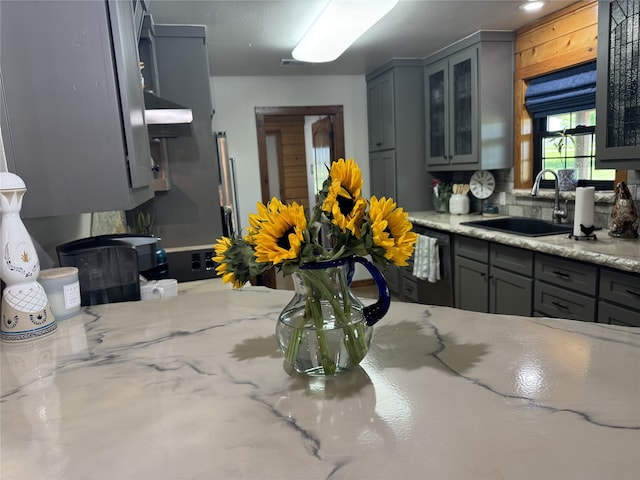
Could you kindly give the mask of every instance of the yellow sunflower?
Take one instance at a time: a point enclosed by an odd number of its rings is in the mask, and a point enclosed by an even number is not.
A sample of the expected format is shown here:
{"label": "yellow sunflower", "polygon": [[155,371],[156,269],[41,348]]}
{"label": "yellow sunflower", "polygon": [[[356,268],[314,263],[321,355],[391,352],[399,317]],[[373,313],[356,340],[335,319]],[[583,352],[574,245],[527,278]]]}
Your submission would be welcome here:
{"label": "yellow sunflower", "polygon": [[404,212],[402,208],[396,208],[396,204],[393,200],[383,197],[379,199],[373,195],[370,200],[369,214],[371,219],[374,245],[384,249],[384,257],[398,266],[407,266],[407,260],[413,252],[415,242],[418,236],[412,231],[412,224],[408,220],[408,213]]}
{"label": "yellow sunflower", "polygon": [[350,231],[359,239],[361,235],[361,228],[366,206],[366,200],[360,196],[363,183],[361,171],[353,159],[346,160],[340,159],[331,165],[330,174],[331,183],[328,188],[327,196],[322,205],[322,210],[331,214],[333,224],[337,225],[343,232]]}
{"label": "yellow sunflower", "polygon": [[232,283],[234,288],[240,288],[244,285],[245,281],[239,279],[234,272],[234,268],[230,252],[233,246],[233,243],[231,239],[223,236],[219,238],[214,246],[214,248],[216,255],[213,260],[217,263],[216,271],[219,276],[222,276],[223,283]]}
{"label": "yellow sunflower", "polygon": [[255,237],[259,231],[263,222],[267,220],[268,209],[266,205],[260,202],[256,202],[258,213],[256,214],[253,213],[249,214],[249,226],[247,229],[247,233],[244,237],[244,240],[251,245],[255,245]]}
{"label": "yellow sunflower", "polygon": [[308,227],[303,206],[294,202],[288,205],[282,204],[275,196],[266,208],[265,216],[255,237],[255,257],[258,262],[270,262],[277,266],[287,260],[295,260],[299,258],[304,237],[303,232]]}

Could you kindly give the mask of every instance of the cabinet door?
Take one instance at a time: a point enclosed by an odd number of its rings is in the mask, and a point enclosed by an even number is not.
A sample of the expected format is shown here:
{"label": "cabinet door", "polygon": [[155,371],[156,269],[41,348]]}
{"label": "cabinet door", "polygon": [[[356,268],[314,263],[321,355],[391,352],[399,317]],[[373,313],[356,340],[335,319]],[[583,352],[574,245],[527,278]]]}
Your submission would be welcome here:
{"label": "cabinet door", "polygon": [[477,163],[477,89],[478,83],[477,60],[477,47],[472,47],[453,56],[449,59],[450,105],[449,127],[451,132],[450,139],[450,155],[452,164],[462,164]]}
{"label": "cabinet door", "polygon": [[394,151],[383,151],[370,154],[370,170],[371,194],[375,195],[379,198],[383,196],[390,197],[398,201],[396,182],[396,159]]}
{"label": "cabinet door", "polygon": [[[143,111],[143,96],[140,81],[131,2],[21,2],[2,2],[0,37],[3,102],[1,123],[9,170],[24,179],[28,190],[23,203],[22,215],[26,218],[52,216],[111,210],[128,210],[153,197],[151,162]],[[123,69],[119,66],[127,57],[129,62]]]}
{"label": "cabinet door", "polygon": [[598,168],[640,169],[640,90],[638,86],[638,66],[640,62],[640,50],[637,45],[640,34],[640,3],[636,0],[599,1],[598,14],[598,37],[596,105],[597,109],[596,136],[597,145],[596,164]]}
{"label": "cabinet door", "polygon": [[108,3],[111,32],[112,34],[115,66],[118,73],[117,77],[122,113],[122,120],[125,136],[126,158],[129,170],[131,187],[136,188],[148,186],[153,183],[153,173],[147,128],[144,117],[145,106],[141,83],[138,50],[137,29],[134,18],[134,13],[131,2],[112,1]]}
{"label": "cabinet door", "polygon": [[395,148],[395,135],[394,128],[395,122],[394,113],[394,94],[393,71],[387,71],[371,81],[367,87],[368,103],[369,151],[377,151]]}
{"label": "cabinet door", "polygon": [[449,115],[449,103],[448,64],[445,60],[425,68],[424,75],[426,98],[425,96],[426,145],[426,160],[427,166],[448,165],[450,161],[449,154],[449,137],[448,133]]}
{"label": "cabinet door", "polygon": [[489,312],[489,296],[488,265],[462,257],[456,256],[455,261],[455,296],[456,308],[467,310],[482,312]]}
{"label": "cabinet door", "polygon": [[490,313],[503,314],[509,314],[525,316],[531,316],[533,303],[533,278],[515,274],[492,266],[490,269],[490,292],[489,309]]}

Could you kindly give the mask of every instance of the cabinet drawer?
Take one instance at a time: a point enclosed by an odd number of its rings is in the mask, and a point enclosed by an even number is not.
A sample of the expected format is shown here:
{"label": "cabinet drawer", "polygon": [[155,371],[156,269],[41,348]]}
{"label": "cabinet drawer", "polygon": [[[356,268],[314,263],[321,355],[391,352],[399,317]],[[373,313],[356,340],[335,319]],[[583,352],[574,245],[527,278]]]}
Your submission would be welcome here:
{"label": "cabinet drawer", "polygon": [[597,322],[602,323],[626,326],[640,327],[640,312],[629,309],[601,300],[598,305],[598,317]]}
{"label": "cabinet drawer", "polygon": [[488,241],[459,235],[455,235],[455,255],[471,259],[479,262],[488,263],[489,257],[488,250],[489,252]]}
{"label": "cabinet drawer", "polygon": [[593,296],[596,294],[597,276],[597,267],[548,255],[540,254],[536,254],[535,259],[535,278],[559,286],[575,290],[587,295]]}
{"label": "cabinet drawer", "polygon": [[595,311],[596,303],[595,299],[584,295],[580,294],[540,281],[536,279],[535,283],[534,304],[534,310],[548,316],[577,320],[588,321],[595,321]]}
{"label": "cabinet drawer", "polygon": [[600,274],[600,290],[599,297],[640,311],[640,275],[636,274],[606,269],[601,269]]}
{"label": "cabinet drawer", "polygon": [[516,273],[530,277],[533,275],[533,252],[528,250],[499,244],[492,243],[490,246],[490,261],[491,265]]}

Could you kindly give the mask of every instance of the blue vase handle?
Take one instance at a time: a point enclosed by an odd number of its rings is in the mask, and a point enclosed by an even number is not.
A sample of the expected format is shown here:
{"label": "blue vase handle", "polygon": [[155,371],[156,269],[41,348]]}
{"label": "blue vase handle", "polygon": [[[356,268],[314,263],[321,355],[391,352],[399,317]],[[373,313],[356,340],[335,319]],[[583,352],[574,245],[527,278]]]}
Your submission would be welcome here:
{"label": "blue vase handle", "polygon": [[349,283],[351,283],[354,267],[354,262],[360,263],[368,270],[375,282],[378,289],[378,300],[372,305],[365,306],[363,311],[367,325],[371,326],[378,322],[389,310],[391,298],[388,286],[384,277],[377,267],[373,263],[362,257],[356,256],[350,258],[349,273]]}

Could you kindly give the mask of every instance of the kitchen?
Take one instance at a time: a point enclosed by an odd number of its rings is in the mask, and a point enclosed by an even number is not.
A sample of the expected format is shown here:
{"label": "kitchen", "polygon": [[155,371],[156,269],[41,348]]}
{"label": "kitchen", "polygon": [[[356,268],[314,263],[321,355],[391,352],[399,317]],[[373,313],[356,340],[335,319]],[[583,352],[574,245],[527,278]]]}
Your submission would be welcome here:
{"label": "kitchen", "polygon": [[[303,78],[305,76],[293,76],[285,81],[281,78],[273,77],[265,77],[261,78],[255,77],[231,76],[211,77],[212,102],[215,107],[216,113],[213,120],[214,123],[213,130],[226,130],[228,134],[230,141],[229,147],[232,155],[239,159],[246,159],[246,168],[242,167],[242,170],[238,172],[239,180],[239,185],[247,190],[251,191],[252,195],[245,195],[242,190],[239,204],[240,218],[246,218],[248,213],[253,212],[255,208],[255,202],[260,200],[259,191],[260,191],[257,161],[254,161],[251,165],[248,159],[256,159],[255,147],[256,143],[255,131],[254,114],[253,110],[256,105],[282,105],[289,104],[316,105],[328,103],[344,105],[345,109],[345,134],[346,151],[348,156],[352,156],[357,159],[364,158],[368,158],[369,154],[368,143],[368,136],[366,126],[366,122],[362,120],[367,117],[366,81],[364,75],[351,75],[339,76]],[[407,455],[419,456],[416,451],[410,447],[410,443],[428,445],[430,449],[437,448],[439,453],[438,457],[440,458],[443,465],[442,469],[433,466],[433,472],[436,477],[463,478],[487,478],[491,468],[497,468],[480,455],[476,456],[473,462],[481,464],[478,470],[469,470],[465,472],[464,469],[458,469],[452,468],[452,464],[444,460],[444,452],[442,448],[438,449],[437,444],[432,437],[430,440],[425,434],[418,435],[414,429],[409,437],[405,437],[409,439],[409,443],[403,443],[400,445],[394,445],[388,442],[402,438],[401,423],[407,419],[401,414],[400,406],[403,406],[403,400],[410,402],[415,401],[428,390],[424,390],[425,387],[420,387],[422,381],[419,377],[412,374],[408,382],[400,382],[401,389],[406,389],[408,397],[404,398],[389,397],[385,397],[385,391],[388,392],[390,385],[383,385],[384,381],[383,375],[378,376],[379,372],[375,370],[375,364],[374,360],[383,358],[380,352],[377,352],[377,356],[373,357],[372,363],[367,365],[370,379],[365,378],[359,387],[353,384],[353,395],[359,391],[365,400],[372,400],[368,392],[373,388],[378,396],[377,403],[373,402],[366,410],[369,413],[373,412],[374,406],[378,416],[374,416],[374,428],[364,431],[363,435],[371,435],[376,439],[373,444],[376,452],[382,453],[381,459],[386,458],[390,451],[397,447],[406,448]],[[69,348],[72,352],[80,352],[80,356],[88,351],[81,344],[78,346],[78,337],[81,341],[84,337],[81,333],[80,337],[76,336],[79,330],[84,331],[88,327],[87,333],[92,345],[91,348],[94,353],[100,356],[110,351],[118,350],[118,346],[111,339],[104,352],[98,352],[93,349],[93,339],[95,334],[102,333],[110,337],[119,329],[133,335],[142,335],[134,338],[142,341],[144,336],[148,335],[152,338],[156,338],[162,327],[158,326],[158,330],[151,329],[146,332],[134,331],[129,329],[137,330],[134,326],[125,324],[124,317],[131,315],[138,316],[143,323],[145,316],[133,310],[133,306],[123,304],[121,307],[123,313],[118,321],[118,313],[109,318],[109,309],[105,306],[94,309],[98,316],[111,321],[113,330],[111,330],[107,327],[99,327],[100,332],[93,330],[93,326],[88,324],[84,325],[78,322],[65,324],[61,322],[60,328],[65,332],[65,339],[70,339],[70,345],[60,346],[59,359],[66,359],[71,358],[70,363],[66,363],[76,372],[74,377],[67,377],[73,381],[83,382],[87,381],[78,370],[73,367],[76,360],[68,356]],[[90,229],[91,218],[87,219],[85,215],[76,216],[51,219],[37,219],[25,221],[30,232],[36,239],[42,243],[45,249],[49,249],[62,241],[78,238],[92,231]],[[194,316],[202,314],[202,310],[197,309],[207,308],[202,305],[205,298],[214,298],[220,300],[220,305],[230,302],[238,301],[242,303],[241,297],[235,297],[229,292],[220,293],[219,297],[207,291],[205,297],[198,297],[196,292],[196,296],[194,301],[194,305],[190,306],[187,295],[180,296],[173,303],[169,302],[163,304],[169,309],[167,314],[162,312],[162,307],[158,303],[149,306],[148,314],[151,318],[150,320],[153,324],[153,317],[160,318],[164,318],[165,322],[171,323],[170,318],[178,312],[189,312]],[[573,464],[571,458],[579,459],[577,463],[586,461],[587,456],[583,455],[578,456],[576,452],[570,449],[567,449],[567,454],[570,458],[566,460],[565,468],[577,468],[572,472],[582,471],[582,478],[590,474],[601,477],[606,477],[607,475],[618,478],[631,478],[638,472],[637,465],[631,461],[623,462],[620,455],[613,455],[612,451],[608,449],[606,453],[614,458],[611,463],[606,463],[606,468],[611,468],[611,470],[597,470],[598,473],[593,473],[587,468],[596,468],[595,462],[587,462],[583,470],[578,469],[581,466]],[[638,351],[637,346],[633,346],[632,338],[630,334],[627,336],[621,333],[617,338],[618,330],[612,329],[606,331],[610,341],[619,343],[625,349],[613,355],[611,350],[601,350],[601,356],[606,352],[614,356],[610,359],[612,363],[609,368],[629,369],[629,372],[637,371]],[[472,347],[474,343],[479,350],[475,355],[482,356],[481,352],[483,348],[483,341],[485,342],[485,349],[487,344],[491,344],[493,340],[488,338],[484,340],[483,334],[480,334],[481,328],[480,324],[473,323],[471,330],[480,336],[473,339],[471,333],[464,333],[465,329],[461,326],[467,321],[473,322],[472,316],[461,311],[459,319],[453,318],[455,323],[460,322],[460,329],[455,330],[451,325],[447,327],[444,322],[442,322],[438,319],[434,319],[435,330],[442,329],[450,329],[450,334],[461,338],[461,343],[460,348],[466,346]],[[239,453],[238,456],[231,456],[224,469],[218,470],[225,473],[215,475],[210,472],[194,472],[192,476],[202,478],[211,478],[215,477],[222,478],[238,477],[244,475],[252,478],[256,478],[263,475],[265,470],[259,468],[259,462],[250,463],[243,472],[241,467],[241,463],[236,463],[234,468],[234,461],[239,462],[246,461],[246,457]],[[571,474],[572,470],[554,470],[554,465],[548,466],[549,470],[544,470],[544,466],[540,465],[534,465],[530,462],[524,460],[525,456],[520,455],[519,460],[523,466],[523,470],[510,470],[505,466],[510,463],[506,457],[502,457],[498,463],[506,474],[506,476],[512,478],[525,476],[525,470],[529,468],[529,475],[539,478],[552,475],[561,476],[567,478],[573,476],[578,479],[581,475],[577,473]],[[291,425],[296,425],[305,432],[312,432],[314,428],[312,421],[311,423],[310,430],[303,426],[306,422],[304,417],[316,414],[316,418],[322,419],[321,413],[309,411],[304,412],[298,408],[296,404],[287,405],[288,400],[292,402],[293,397],[291,393],[284,393],[280,401],[270,398],[265,400],[263,404],[267,405],[275,411],[279,412],[281,408],[285,412],[298,411],[299,419],[291,418],[289,421]],[[626,433],[623,441],[621,438],[614,440],[614,444],[630,459],[634,458],[632,453],[634,446],[638,445],[637,427],[634,423],[633,409],[621,401],[621,408],[622,412],[631,412],[626,418],[629,423],[616,426]],[[382,469],[378,471],[366,469],[365,465],[358,462],[346,462],[341,468],[334,464],[335,469],[342,468],[346,468],[343,474],[343,478],[365,477],[372,478],[377,475],[380,476],[380,472],[385,472],[387,477],[392,474],[382,460],[373,461],[372,467]],[[279,470],[275,464],[279,462],[269,462],[268,455],[262,458],[264,468],[273,468],[274,476],[279,477],[287,476],[285,475],[316,477],[326,477],[328,472],[315,471],[314,473],[310,473],[313,466],[309,464],[299,456],[294,457],[300,459],[304,468],[300,471],[294,469],[302,466],[295,466],[296,462],[287,463],[289,471],[285,471]],[[131,470],[121,470],[116,466],[118,462],[110,466],[104,463],[96,463],[104,474],[96,474],[96,478],[100,477],[107,478],[110,476],[129,477],[135,476],[141,478],[145,476],[149,477],[149,471],[145,474],[143,462],[137,461],[133,461]],[[566,364],[567,368],[575,368],[575,371],[582,371],[590,361],[602,361],[603,359],[595,353],[602,345],[588,344],[580,343],[581,350],[571,357],[572,361],[577,363]],[[235,353],[235,359],[242,359],[242,338],[241,333],[234,332],[230,337],[224,337],[219,339],[217,344],[215,338],[207,337],[207,341],[211,343],[209,347],[195,342],[195,335],[190,341],[198,350],[210,348],[220,352],[224,352],[228,351],[228,346],[222,341],[232,339],[232,342],[237,342],[238,349]],[[54,428],[50,430],[55,436],[48,436],[44,428],[55,426],[54,423],[47,423],[43,422],[39,424],[37,423],[27,429],[32,428],[37,436],[37,444],[44,448],[50,448],[57,443],[55,437],[57,430]],[[395,473],[407,477],[422,477],[426,475],[426,471],[421,469],[415,470],[410,470],[408,465],[414,464],[407,460],[404,455],[396,453],[395,460],[401,462],[395,464],[397,469]],[[58,468],[49,472],[64,472],[65,464],[68,460],[60,449],[56,448],[50,451],[48,468]],[[323,398],[336,409],[334,414],[350,415],[346,409],[351,409],[351,404],[347,402],[338,409],[338,404],[334,404],[330,402],[328,390],[324,392],[325,397],[319,394],[318,390],[314,390],[313,385],[307,385],[309,395],[318,395],[318,398]],[[421,315],[423,310],[417,305],[409,305],[405,307],[399,301],[395,311],[398,318],[410,318],[415,315]],[[7,459],[6,453],[3,457],[3,471],[18,472],[28,472],[29,466],[13,458]],[[153,353],[147,354],[141,353],[144,359],[142,363],[154,364],[153,358],[158,359],[165,355],[170,354],[174,344],[166,344],[167,350],[163,350],[162,345],[160,343]],[[329,449],[324,452],[319,459],[323,467],[327,466],[326,458],[335,458],[335,455],[342,455],[345,451],[336,453],[332,448],[338,448],[338,446],[332,445],[330,437],[326,437],[324,447]],[[96,409],[91,411],[95,416],[94,421],[100,418],[105,419],[106,424],[107,413],[110,408],[109,402],[99,401],[97,397],[93,399],[96,400]],[[271,375],[274,373],[265,373],[265,369],[260,366],[259,362],[251,362],[249,359],[249,364],[251,364],[256,378],[252,375],[252,380],[257,382],[257,378],[262,375],[262,378],[271,381],[284,381],[280,379],[274,379]],[[559,449],[565,441],[567,447],[573,442],[577,440],[575,435],[562,430],[557,432],[559,440],[554,445]],[[637,393],[633,389],[634,381],[629,381],[627,387],[629,389],[623,391],[620,385],[611,385],[612,390],[627,398],[637,397]],[[214,307],[215,315],[211,313],[214,317],[225,318],[234,316],[237,309],[242,306],[238,305],[233,307],[230,311],[225,310],[222,306]],[[171,411],[175,412],[181,408],[178,404],[167,403],[163,406],[158,404],[153,406],[153,415],[160,414],[161,410]],[[630,170],[627,177],[627,181],[632,187],[635,192],[635,199],[638,200],[637,184],[639,184],[637,170]],[[233,358],[228,365],[230,369],[227,373],[231,372],[230,379],[234,383],[234,376],[240,374],[242,379],[248,372],[239,369],[238,365],[234,364]],[[238,431],[243,431],[241,426],[239,430],[235,430],[227,434],[236,437],[239,444],[246,445],[251,445],[251,438],[240,435]],[[594,403],[599,403],[600,396],[604,393],[598,389],[597,385],[592,385],[592,388],[588,390],[588,396],[591,396]],[[103,387],[93,382],[93,386],[99,388],[101,393],[106,395],[110,388],[122,388],[122,384],[115,383],[111,386],[108,381]],[[50,384],[44,386],[42,391],[46,393],[51,394],[52,387],[54,390],[53,403],[48,405],[55,407],[50,411],[56,412],[55,408],[56,404],[55,397],[58,388]],[[255,328],[259,330],[259,335],[268,336],[268,332],[271,327],[269,322],[265,323],[257,323]],[[588,328],[580,324],[574,327],[568,327],[573,324],[569,322],[562,322],[563,327],[569,330],[574,329],[579,339],[583,328]],[[397,339],[391,330],[386,331],[381,327],[381,331],[380,340],[388,339],[391,342]],[[175,478],[184,474],[171,469],[169,472],[155,473],[155,479],[164,475],[170,478]],[[528,375],[527,379],[532,380],[545,381],[540,376],[538,370],[538,376],[536,376],[536,371],[530,370],[519,372]],[[269,307],[269,299],[262,299],[256,304],[265,311],[270,311],[274,308]],[[136,448],[133,442],[126,442],[127,448],[140,454],[141,459],[144,455],[139,444]],[[369,167],[368,162],[361,162],[363,173],[366,179],[372,176]],[[502,448],[506,448],[504,443],[499,442],[494,448],[490,447],[489,455],[494,455]],[[612,206],[610,197],[607,204],[602,205],[602,218],[606,218],[606,212],[609,212]],[[193,443],[202,445],[204,442],[211,441],[211,437],[205,436],[201,438],[196,434],[197,439],[193,439]],[[454,439],[448,438],[443,440],[442,445],[452,448],[457,448]],[[124,406],[123,399],[113,399],[112,407],[116,410]],[[473,431],[473,427],[480,427],[480,423],[475,420],[470,423],[468,429],[464,429],[466,435]],[[385,409],[385,404],[390,402],[396,402],[399,406],[399,410]],[[262,434],[269,430],[266,425],[257,428],[259,439],[264,440]],[[260,411],[252,408],[245,418],[252,416],[260,417],[262,415]],[[459,413],[455,409],[451,412],[439,412],[448,420],[452,418],[450,415],[456,415]],[[176,466],[179,465],[186,466],[171,455],[168,464]],[[348,451],[348,455],[360,456],[365,452],[354,447],[354,451]],[[545,373],[550,380],[561,382],[561,378],[553,376],[555,374],[550,371]],[[470,445],[482,441],[481,439],[484,435],[473,437],[472,435],[469,440]],[[591,417],[590,413],[586,413],[582,407],[578,408],[572,408],[584,417]],[[86,452],[91,458],[97,462],[102,461],[99,454]],[[532,343],[520,347],[524,350],[530,348],[534,350],[541,345]],[[125,419],[115,419],[113,420],[123,428],[127,427]],[[609,427],[613,426],[612,422],[599,420],[593,422]],[[528,388],[535,391],[535,384],[525,383],[518,388]],[[437,431],[440,429],[446,429],[446,425],[436,423],[431,426]],[[517,397],[509,397],[508,393],[500,397],[502,402],[509,403],[509,398],[514,399]],[[110,449],[113,448],[113,437],[105,438],[105,444],[108,444]],[[522,447],[533,449],[542,447],[534,442]],[[544,197],[545,207],[542,212],[546,214],[549,208],[545,206],[551,202],[550,198]],[[430,199],[431,192],[428,185],[425,185],[424,194]],[[17,419],[16,428],[25,428],[24,422]],[[170,441],[159,450],[167,454]],[[351,425],[355,426],[361,422],[362,418],[356,417]],[[65,392],[62,398],[68,402],[72,401],[71,397]],[[606,220],[600,219],[599,226],[606,228],[607,224]],[[561,344],[556,345],[557,338],[550,338],[551,343],[562,349]],[[85,311],[79,319],[85,321],[88,317],[88,313]],[[58,370],[57,374],[59,379],[65,379],[65,374]],[[559,401],[558,407],[554,405],[554,412],[559,412],[562,408]],[[532,398],[524,395],[516,398],[526,401]],[[476,316],[475,318],[484,320],[490,318],[490,315],[486,316]],[[188,328],[194,332],[199,331],[195,324]],[[590,330],[584,330],[584,336],[594,335]],[[243,426],[248,429],[252,428],[256,428],[255,424],[248,424]],[[137,401],[140,397],[141,393],[133,393],[132,395]],[[14,428],[14,423],[5,424],[3,419],[3,430],[4,432],[7,424]],[[447,339],[447,346],[455,346],[455,341],[451,344],[451,339]],[[454,181],[462,183],[468,180],[463,177]],[[162,370],[169,365],[158,365],[158,370]],[[510,348],[514,349],[514,355],[517,348],[515,344],[510,344]],[[225,418],[222,423],[233,421],[233,418]],[[146,440],[150,439],[147,431],[142,438]],[[136,457],[128,453],[127,458],[129,461]],[[73,442],[76,447],[83,442],[74,440]],[[593,356],[592,360],[587,359],[589,350]],[[46,406],[46,401],[52,401],[52,397],[43,398]],[[496,371],[500,369],[500,363],[493,366]],[[29,409],[29,405],[23,405],[15,407]],[[465,452],[472,451],[471,447],[461,449]],[[475,397],[481,403],[482,393]],[[206,463],[212,468],[216,468],[215,463]],[[136,381],[137,377],[134,376],[130,377],[132,383]],[[445,396],[441,400],[446,403],[450,400]],[[121,452],[125,450],[116,449],[108,451],[115,452]],[[412,390],[409,385],[413,382],[416,390]],[[435,407],[432,405],[422,405],[428,409]],[[200,452],[200,447],[196,447],[192,453],[196,452]],[[606,439],[602,438],[601,449],[602,445],[606,444]],[[163,401],[168,402],[168,397],[162,396]],[[285,299],[285,296],[277,296],[278,300]],[[235,420],[242,419],[244,415],[239,415]],[[549,329],[554,329],[553,324],[548,324]],[[142,413],[137,408],[131,412]],[[508,191],[508,187],[502,186],[503,191]],[[351,439],[346,431],[343,436]],[[354,467],[360,468],[360,470],[348,470]],[[180,392],[179,397],[188,393],[186,392]],[[549,359],[554,355],[551,351],[547,353],[550,355]],[[435,354],[434,358],[437,364],[438,355]],[[512,438],[506,433],[504,439]],[[256,310],[254,315],[259,315],[260,310]],[[565,331],[572,339],[575,336]],[[552,428],[550,423],[543,428]],[[369,183],[365,179],[365,190]],[[275,453],[272,453],[274,461],[277,457]],[[198,463],[192,459],[191,464],[194,465]],[[398,414],[393,422],[392,415]],[[128,359],[135,364],[135,359],[130,358]],[[15,403],[13,397],[7,400]],[[59,415],[60,403],[58,399],[58,413]],[[176,437],[181,434],[177,432],[173,432]],[[313,451],[314,447],[310,446],[308,451]],[[438,308],[434,307],[433,312],[438,312]],[[3,409],[3,418],[7,417],[4,410]],[[84,421],[92,418],[84,416]],[[213,405],[215,401],[212,396],[211,404]],[[264,385],[265,390],[269,388],[266,383]],[[186,395],[182,400],[188,402]],[[567,357],[562,357],[563,361],[567,361]],[[3,387],[3,399],[6,390]],[[351,399],[357,401],[357,395]],[[204,404],[198,408],[207,408]],[[162,463],[162,459],[154,459],[159,462]],[[546,455],[549,455],[549,450],[545,450]],[[75,472],[88,471],[80,469]],[[153,13],[153,2],[150,9]],[[611,465],[617,461],[620,462],[616,465]],[[617,466],[620,470],[614,473]],[[297,471],[300,475],[291,474]],[[63,230],[62,237],[55,238],[60,235]],[[123,345],[123,349],[131,347]],[[188,432],[180,432],[185,436]],[[73,460],[72,464],[76,464],[77,460]],[[496,350],[501,348],[496,344]],[[449,311],[442,310],[441,314]],[[503,328],[510,328],[505,324]],[[550,438],[546,437],[543,439],[546,441]],[[404,405],[405,408],[411,408],[407,405]],[[496,408],[493,404],[490,409]],[[41,472],[41,470],[33,470],[36,472]],[[419,357],[419,352],[414,353]],[[140,369],[141,374],[145,369]],[[568,429],[574,428],[567,425]],[[588,431],[591,436],[593,431]],[[324,437],[324,432],[319,434]],[[281,441],[286,441],[283,436]],[[272,362],[268,366],[273,367]],[[556,365],[562,365],[559,361]],[[608,370],[612,373],[616,370]],[[545,408],[550,407],[546,403]],[[203,410],[197,409],[198,413]],[[357,411],[355,405],[352,407]],[[389,427],[391,430],[384,430]],[[189,288],[186,284],[184,288]],[[211,318],[208,314],[206,318]],[[620,332],[625,332],[621,328]],[[460,352],[462,356],[465,352]],[[486,368],[491,368],[488,364]],[[575,388],[580,388],[577,384]],[[133,418],[129,416],[129,421]],[[489,424],[484,426],[489,428]],[[85,436],[85,441],[89,438]],[[454,454],[450,458],[455,458]],[[598,459],[603,459],[599,455]],[[624,380],[621,376],[620,381]],[[502,413],[509,414],[507,411]],[[277,443],[281,442],[278,438]],[[503,180],[505,183],[509,180]],[[247,295],[252,294],[249,291]],[[472,358],[468,360],[473,362]],[[495,412],[499,415],[501,412]],[[528,432],[530,435],[534,432]],[[258,450],[252,450],[253,453]],[[193,288],[198,289],[195,285]],[[606,430],[611,431],[608,427]],[[572,407],[568,407],[570,411]],[[453,175],[451,180],[454,180]],[[213,69],[215,72],[215,65]],[[634,380],[630,378],[627,380]],[[89,423],[93,424],[91,420]],[[204,433],[202,429],[199,430]],[[338,458],[345,458],[341,456]]]}

